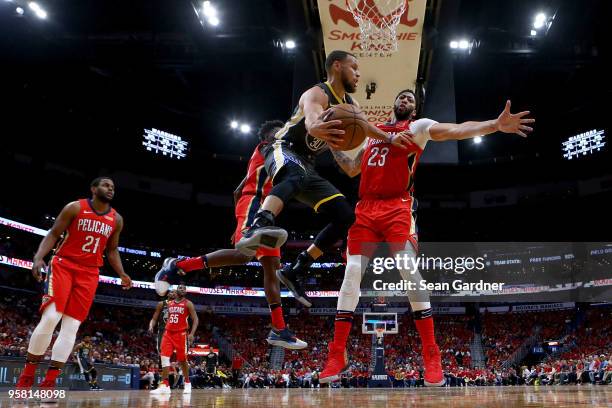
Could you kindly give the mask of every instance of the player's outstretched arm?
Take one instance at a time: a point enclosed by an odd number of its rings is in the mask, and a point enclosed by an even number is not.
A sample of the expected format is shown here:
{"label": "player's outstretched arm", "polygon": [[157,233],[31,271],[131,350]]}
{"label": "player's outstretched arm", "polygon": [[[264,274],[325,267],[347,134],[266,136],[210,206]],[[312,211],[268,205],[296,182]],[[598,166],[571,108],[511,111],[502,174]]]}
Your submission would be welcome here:
{"label": "player's outstretched arm", "polygon": [[42,281],[41,269],[46,269],[47,265],[45,264],[44,259],[56,244],[58,240],[73,220],[78,214],[80,210],[80,205],[77,200],[66,205],[62,210],[51,228],[41,242],[33,259],[32,273],[34,277],[38,282]]}
{"label": "player's outstretched arm", "polygon": [[354,177],[360,174],[361,170],[361,163],[365,148],[365,143],[363,143],[359,150],[357,154],[354,158],[349,157],[345,152],[334,149],[330,149],[330,150],[336,161],[342,170],[350,177]]}
{"label": "player's outstretched arm", "polygon": [[503,110],[497,119],[479,122],[474,121],[470,121],[459,124],[439,123],[432,125],[429,131],[431,139],[436,141],[453,140],[462,140],[490,134],[499,131],[505,133],[517,134],[523,137],[527,137],[527,134],[533,130],[528,124],[535,123],[535,119],[526,117],[531,112],[525,111],[514,114],[510,113],[511,101],[507,100],[504,110]]}
{"label": "player's outstretched arm", "polygon": [[187,306],[192,320],[191,329],[190,333],[188,337],[189,344],[192,344],[194,340],[195,333],[199,324],[199,319],[193,303],[190,301],[188,301]]}
{"label": "player's outstretched arm", "polygon": [[163,308],[163,301],[160,301],[156,306],[156,308],[153,316],[149,324],[149,328],[148,329],[149,333],[153,333],[158,320],[160,315]]}
{"label": "player's outstretched arm", "polygon": [[116,220],[116,227],[107,244],[106,253],[109,263],[113,269],[121,279],[123,288],[125,290],[130,289],[132,285],[132,282],[129,276],[124,271],[118,249],[119,239],[120,234],[123,227],[123,218],[117,213]]}

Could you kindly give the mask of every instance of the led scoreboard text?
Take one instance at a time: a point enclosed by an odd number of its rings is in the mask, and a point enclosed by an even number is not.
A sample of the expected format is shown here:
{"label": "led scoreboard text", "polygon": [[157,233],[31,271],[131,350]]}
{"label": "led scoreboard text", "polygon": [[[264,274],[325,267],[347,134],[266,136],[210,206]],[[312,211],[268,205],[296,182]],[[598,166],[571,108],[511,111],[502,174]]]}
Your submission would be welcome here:
{"label": "led scoreboard text", "polygon": [[584,156],[591,154],[595,151],[599,151],[606,145],[604,130],[591,130],[571,137],[562,143],[563,155],[564,158],[570,160],[575,157]]}
{"label": "led scoreboard text", "polygon": [[188,142],[184,140],[179,136],[153,128],[154,129],[145,129],[143,144],[146,150],[172,158],[180,159],[185,158],[188,147]]}

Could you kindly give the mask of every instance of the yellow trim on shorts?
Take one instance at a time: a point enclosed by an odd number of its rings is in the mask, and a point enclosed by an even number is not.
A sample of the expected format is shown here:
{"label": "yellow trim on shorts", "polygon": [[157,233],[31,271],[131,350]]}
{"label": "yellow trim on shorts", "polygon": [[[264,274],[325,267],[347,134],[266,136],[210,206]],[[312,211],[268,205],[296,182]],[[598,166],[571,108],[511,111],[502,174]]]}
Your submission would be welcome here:
{"label": "yellow trim on shorts", "polygon": [[47,277],[48,280],[47,295],[53,297],[53,268],[52,266],[53,258],[52,258],[49,263],[48,270],[49,273]]}
{"label": "yellow trim on shorts", "polygon": [[314,207],[313,208],[315,212],[318,212],[318,209],[321,205],[338,197],[344,197],[344,195],[340,193],[339,193],[332,195],[323,199],[316,203]]}

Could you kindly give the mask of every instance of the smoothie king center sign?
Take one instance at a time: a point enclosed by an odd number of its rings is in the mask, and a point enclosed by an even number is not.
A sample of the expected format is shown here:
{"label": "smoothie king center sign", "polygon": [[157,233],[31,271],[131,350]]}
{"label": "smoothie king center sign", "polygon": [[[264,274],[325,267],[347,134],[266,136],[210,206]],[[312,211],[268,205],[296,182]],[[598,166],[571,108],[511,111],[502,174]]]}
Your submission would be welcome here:
{"label": "smoothie king center sign", "polygon": [[[427,0],[407,0],[405,11],[400,18],[397,33],[398,50],[394,52],[388,52],[389,44],[374,45],[368,50],[362,49],[360,27],[347,7],[347,0],[318,0],[326,53],[336,50],[342,50],[353,53],[359,60],[360,79],[357,90],[354,96],[361,106],[369,121],[373,123],[383,123],[389,121],[392,116],[394,98],[401,89],[414,89],[418,69],[424,14]],[[376,4],[386,0],[361,0],[357,6],[361,7],[365,6],[378,13]],[[371,83],[376,83],[376,90],[367,100],[366,86]],[[386,17],[381,14],[381,20]]]}

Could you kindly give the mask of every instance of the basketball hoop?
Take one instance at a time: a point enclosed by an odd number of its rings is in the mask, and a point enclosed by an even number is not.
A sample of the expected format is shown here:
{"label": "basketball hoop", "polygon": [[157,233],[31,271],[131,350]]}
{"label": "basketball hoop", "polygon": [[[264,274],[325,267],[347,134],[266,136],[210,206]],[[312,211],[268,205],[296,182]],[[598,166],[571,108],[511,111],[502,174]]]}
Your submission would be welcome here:
{"label": "basketball hoop", "polygon": [[406,0],[346,0],[347,8],[353,15],[354,20],[359,24],[361,35],[361,47],[364,53],[370,54],[381,52],[394,52],[398,50],[397,31],[400,20],[406,9]]}
{"label": "basketball hoop", "polygon": [[376,330],[376,334],[377,338],[382,338],[384,334],[385,330],[385,329],[383,326],[382,328],[378,327],[374,330]]}

